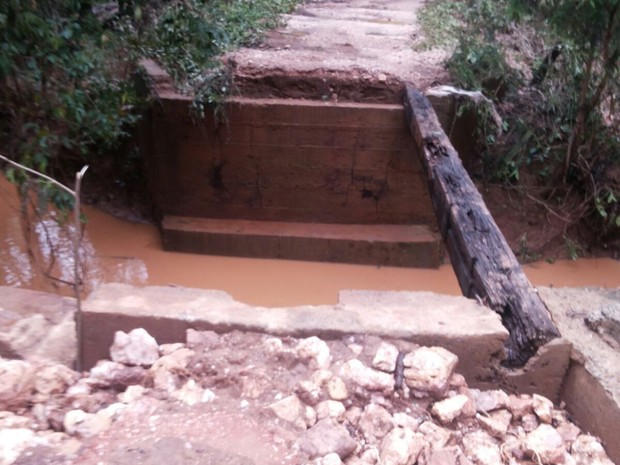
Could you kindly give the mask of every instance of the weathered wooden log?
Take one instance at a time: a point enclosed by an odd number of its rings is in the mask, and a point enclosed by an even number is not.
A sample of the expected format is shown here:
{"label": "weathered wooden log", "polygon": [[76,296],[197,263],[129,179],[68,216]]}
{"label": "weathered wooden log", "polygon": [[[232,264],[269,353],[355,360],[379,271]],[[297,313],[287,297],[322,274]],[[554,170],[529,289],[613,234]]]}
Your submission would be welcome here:
{"label": "weathered wooden log", "polygon": [[501,315],[503,323],[510,333],[507,345],[507,365],[512,366],[523,366],[540,346],[559,336],[559,332],[555,326],[546,307],[534,287],[530,283],[487,208],[480,194],[463,166],[459,157],[439,123],[433,108],[423,94],[408,85],[405,100],[405,106],[410,126],[429,182],[428,187],[441,232],[447,247],[461,290],[465,296],[478,299]]}

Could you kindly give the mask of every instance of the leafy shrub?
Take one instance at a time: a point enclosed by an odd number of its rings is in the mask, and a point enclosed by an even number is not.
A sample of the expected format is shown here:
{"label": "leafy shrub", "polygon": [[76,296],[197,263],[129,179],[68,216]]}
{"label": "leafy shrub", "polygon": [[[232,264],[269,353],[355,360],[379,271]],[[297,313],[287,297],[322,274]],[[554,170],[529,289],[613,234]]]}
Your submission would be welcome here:
{"label": "leafy shrub", "polygon": [[495,42],[487,42],[475,36],[468,38],[463,38],[458,45],[446,65],[458,85],[466,89],[483,91],[488,96],[494,100],[499,100],[515,87],[518,81],[517,73],[508,66],[500,45]]}
{"label": "leafy shrub", "polygon": [[[549,193],[537,200],[549,209],[563,203],[563,197],[579,192],[583,202],[558,217],[567,218],[569,222],[586,221],[601,235],[620,234],[620,114],[617,110],[617,103],[620,99],[620,3],[616,0],[551,0],[542,2],[527,0],[468,0],[465,9],[457,12],[461,22],[457,44],[447,66],[456,84],[469,90],[481,90],[495,101],[505,123],[504,133],[498,138],[478,137],[482,142],[481,154],[487,180],[497,182],[526,183],[537,192]],[[436,11],[444,11],[436,5],[450,6],[451,0],[435,0],[432,4]],[[479,133],[486,134],[483,117]]]}
{"label": "leafy shrub", "polygon": [[[12,158],[25,165],[55,176],[62,176],[62,169],[87,162],[92,157],[103,156],[117,144],[137,118],[134,108],[138,100],[128,78],[132,68],[118,51],[116,42],[108,39],[108,34],[91,13],[83,10],[80,2],[65,0],[59,2],[42,0],[29,2],[8,0],[0,4],[0,34],[2,41],[0,48],[0,100],[5,116],[2,126],[4,144]],[[20,177],[9,170],[9,178]]]}
{"label": "leafy shrub", "polygon": [[[103,159],[110,158],[139,118],[143,103],[133,86],[140,58],[149,56],[158,60],[172,76],[180,89],[197,95],[193,107],[200,117],[206,106],[213,105],[217,108],[230,89],[229,77],[214,57],[235,46],[257,40],[264,28],[277,26],[281,13],[291,10],[297,0],[119,0],[119,11],[106,12],[107,4],[82,0],[3,0],[0,4],[0,146],[11,159],[54,177],[66,179],[83,164],[101,163],[107,166],[114,165],[120,168],[129,164],[120,159],[111,164]],[[25,180],[22,174],[7,168],[8,178],[20,182]],[[51,193],[44,198],[57,198],[57,194]],[[41,182],[40,188],[51,189]],[[71,204],[58,201],[59,206]]]}

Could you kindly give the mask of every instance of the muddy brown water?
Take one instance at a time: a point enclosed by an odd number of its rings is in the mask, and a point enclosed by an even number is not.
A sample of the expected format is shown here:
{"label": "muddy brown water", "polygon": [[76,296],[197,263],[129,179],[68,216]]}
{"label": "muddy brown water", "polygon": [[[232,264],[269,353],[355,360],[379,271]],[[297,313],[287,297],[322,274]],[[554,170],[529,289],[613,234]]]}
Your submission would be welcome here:
{"label": "muddy brown water", "polygon": [[[88,218],[83,245],[83,257],[86,293],[102,282],[125,282],[137,285],[171,285],[224,290],[238,300],[249,304],[272,307],[281,306],[331,304],[336,303],[339,289],[352,289],[429,291],[460,296],[460,290],[450,265],[444,265],[437,269],[418,269],[262,259],[210,256],[167,252],[163,251],[159,234],[155,226],[124,221],[87,206],[85,212]],[[41,269],[47,269],[52,259],[51,248],[55,250],[55,259],[50,274],[63,281],[73,281],[73,263],[70,233],[57,227],[55,221],[49,219],[37,222],[30,235],[37,266],[33,264],[26,247],[19,214],[19,206],[13,186],[0,178],[0,284],[71,294],[71,288],[57,281],[44,278]],[[563,287],[594,286],[609,288],[620,287],[620,262],[612,259],[581,259],[576,261],[560,260],[552,264],[544,262],[527,265],[524,270],[534,285]]]}

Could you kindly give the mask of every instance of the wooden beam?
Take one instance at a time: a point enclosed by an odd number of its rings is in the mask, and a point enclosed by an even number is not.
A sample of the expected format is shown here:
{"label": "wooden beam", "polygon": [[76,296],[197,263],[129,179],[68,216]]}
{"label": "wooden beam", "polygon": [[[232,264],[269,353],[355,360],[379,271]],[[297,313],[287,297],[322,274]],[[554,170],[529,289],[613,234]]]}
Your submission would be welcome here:
{"label": "wooden beam", "polygon": [[539,347],[560,335],[536,290],[530,283],[487,208],[480,194],[463,166],[459,157],[442,128],[432,107],[424,95],[407,84],[405,107],[411,130],[428,179],[428,187],[443,238],[446,244],[461,290],[465,296],[480,299],[488,306],[501,315],[503,323],[510,332],[507,348],[507,365],[512,366],[523,366]]}

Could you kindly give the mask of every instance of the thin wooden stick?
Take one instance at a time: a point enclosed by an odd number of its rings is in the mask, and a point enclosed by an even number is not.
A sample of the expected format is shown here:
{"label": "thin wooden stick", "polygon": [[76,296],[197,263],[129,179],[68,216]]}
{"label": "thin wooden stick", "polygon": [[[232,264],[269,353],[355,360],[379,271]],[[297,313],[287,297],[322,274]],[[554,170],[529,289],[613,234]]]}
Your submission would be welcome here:
{"label": "thin wooden stick", "polygon": [[74,224],[75,229],[73,241],[74,249],[74,290],[76,298],[77,307],[75,316],[77,343],[76,370],[81,372],[82,366],[82,326],[81,291],[80,262],[80,251],[82,234],[81,233],[80,208],[80,198],[81,182],[84,175],[88,168],[87,164],[76,174],[75,179]]}
{"label": "thin wooden stick", "polygon": [[46,180],[74,197],[74,229],[73,242],[74,268],[74,281],[73,286],[77,304],[75,316],[77,344],[76,370],[81,372],[82,348],[82,325],[81,302],[80,252],[82,235],[81,232],[80,209],[80,196],[81,182],[84,175],[88,169],[88,165],[84,166],[75,176],[75,191],[72,190],[56,180],[46,175],[19,163],[13,161],[0,154],[0,158],[11,165]]}
{"label": "thin wooden stick", "polygon": [[1,159],[10,164],[29,173],[42,178],[52,183],[58,187],[71,195],[75,197],[76,196],[75,192],[56,180],[46,175],[28,167],[13,161],[6,157],[0,154],[0,159]]}

